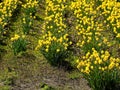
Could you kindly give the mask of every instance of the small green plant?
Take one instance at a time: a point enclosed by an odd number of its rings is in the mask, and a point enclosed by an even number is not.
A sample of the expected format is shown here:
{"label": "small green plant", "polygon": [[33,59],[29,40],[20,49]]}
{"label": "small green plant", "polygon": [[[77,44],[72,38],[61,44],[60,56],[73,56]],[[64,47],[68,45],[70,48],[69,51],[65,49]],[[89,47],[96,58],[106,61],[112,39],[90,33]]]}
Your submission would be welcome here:
{"label": "small green plant", "polygon": [[18,53],[26,51],[27,42],[24,38],[24,36],[22,37],[18,36],[20,35],[15,34],[15,35],[12,39],[11,37],[12,44],[12,48],[14,52],[14,55],[17,55]]}
{"label": "small green plant", "polygon": [[52,87],[47,85],[47,84],[43,84],[40,86],[40,90],[56,90]]}
{"label": "small green plant", "polygon": [[5,70],[1,73],[0,71],[0,90],[11,90],[12,88],[12,86],[10,85],[14,84],[14,79],[18,77],[17,76],[16,72],[12,71],[10,71],[6,68],[7,69],[3,69]]}
{"label": "small green plant", "polygon": [[71,79],[76,79],[81,77],[83,75],[78,71],[73,71],[67,76]]}
{"label": "small green plant", "polygon": [[32,1],[27,1],[25,2],[27,3],[22,5],[22,9],[24,17],[23,16],[22,23],[23,33],[25,34],[29,34],[30,30],[32,27],[33,21],[35,18],[36,8],[38,4],[38,1],[34,0]]}

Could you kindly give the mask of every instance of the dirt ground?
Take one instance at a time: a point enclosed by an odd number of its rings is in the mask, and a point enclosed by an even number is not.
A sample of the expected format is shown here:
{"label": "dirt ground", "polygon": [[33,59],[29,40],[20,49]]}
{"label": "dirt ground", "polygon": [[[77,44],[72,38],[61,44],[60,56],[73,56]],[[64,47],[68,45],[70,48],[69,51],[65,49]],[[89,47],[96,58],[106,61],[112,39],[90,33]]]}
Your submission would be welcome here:
{"label": "dirt ground", "polygon": [[[71,78],[70,75],[74,74],[74,70],[72,71],[68,71],[62,68],[54,67],[47,63],[47,62],[44,58],[41,60],[38,58],[34,56],[30,55],[27,56],[14,58],[14,61],[16,58],[17,62],[16,65],[11,66],[12,69],[13,67],[15,71],[18,72],[18,78],[14,80],[13,89],[11,90],[42,90],[41,87],[44,83],[45,84],[52,87],[56,90],[91,90],[87,83],[87,82],[81,75],[76,78]],[[42,89],[45,90],[47,89]],[[77,72],[76,70],[75,72]]]}

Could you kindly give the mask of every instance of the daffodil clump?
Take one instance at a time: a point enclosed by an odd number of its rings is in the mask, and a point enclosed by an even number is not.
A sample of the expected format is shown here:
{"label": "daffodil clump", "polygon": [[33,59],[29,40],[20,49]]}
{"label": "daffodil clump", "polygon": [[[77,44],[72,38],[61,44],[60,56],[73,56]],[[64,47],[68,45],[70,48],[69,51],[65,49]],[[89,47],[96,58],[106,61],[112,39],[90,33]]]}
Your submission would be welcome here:
{"label": "daffodil clump", "polygon": [[22,22],[23,32],[24,34],[28,34],[33,24],[34,20],[36,17],[35,15],[37,7],[38,7],[38,1],[36,0],[25,0],[25,2],[26,3],[22,4],[22,9],[23,13]]}
{"label": "daffodil clump", "polygon": [[100,72],[109,71],[111,72],[111,70],[116,69],[120,69],[119,65],[120,63],[120,58],[116,58],[112,57],[110,53],[109,52],[109,51],[100,50],[102,51],[100,53],[93,48],[92,49],[92,53],[88,52],[87,51],[86,55],[81,58],[82,59],[76,62],[78,62],[78,66],[77,66],[80,70],[82,73],[90,75],[89,74],[96,69],[98,69]]}
{"label": "daffodil clump", "polygon": [[19,0],[4,0],[4,1],[0,3],[0,35],[2,33],[5,28],[5,27],[9,22],[11,16],[12,18],[12,14],[15,9],[16,9],[19,2]]}
{"label": "daffodil clump", "polygon": [[[71,11],[74,15],[75,21],[74,19],[75,23],[74,32],[76,33],[76,37],[75,35],[74,37],[76,41],[76,47],[78,47],[82,48],[83,52],[87,52],[89,50],[93,47],[94,47],[98,50],[102,49],[100,48],[104,48],[111,47],[114,43],[114,42],[118,43],[118,41],[116,41],[116,37],[118,40],[119,36],[119,30],[118,26],[119,18],[119,5],[120,3],[115,0],[103,0],[105,1],[99,0],[81,0],[81,2],[78,1],[80,0],[75,0],[77,1],[71,1],[71,3],[69,7]],[[113,16],[115,17],[114,22],[113,21]],[[107,36],[106,34],[107,32]]]}
{"label": "daffodil clump", "polygon": [[30,30],[32,27],[35,17],[34,15],[33,17],[31,12],[29,15],[24,15],[22,19],[22,29],[24,30],[22,30],[24,34],[29,34]]}
{"label": "daffodil clump", "polygon": [[35,13],[36,11],[36,9],[38,5],[38,0],[24,0],[25,3],[22,4],[22,7],[24,12],[29,15],[31,13]]}
{"label": "daffodil clump", "polygon": [[62,37],[58,38],[53,35],[52,33],[48,32],[48,34],[45,34],[41,40],[39,40],[38,45],[36,48],[36,49],[40,49],[40,50],[45,57],[48,61],[50,63],[53,65],[58,65],[59,63],[63,63],[62,62],[68,55],[68,51],[67,50],[69,45],[71,45],[71,43],[68,43],[68,41],[67,34],[66,34]]}
{"label": "daffodil clump", "polygon": [[[109,23],[111,29],[112,27],[112,32],[113,32],[115,37],[119,42],[120,44],[120,15],[119,17],[120,11],[119,13],[120,7],[120,2],[113,1],[109,2],[111,1],[107,2],[107,4],[105,3],[103,7],[104,9],[105,7],[105,11],[108,12],[107,20]],[[105,6],[105,4],[106,4],[106,5]],[[107,8],[108,8],[108,9],[107,10]]]}
{"label": "daffodil clump", "polygon": [[36,48],[40,49],[40,50],[46,58],[51,64],[56,65],[64,60],[68,55],[68,47],[73,43],[69,40],[68,36],[69,36],[67,32],[68,32],[67,27],[65,23],[65,18],[63,17],[65,12],[63,11],[65,11],[67,7],[66,3],[68,2],[65,0],[46,0],[45,4],[46,2],[45,8],[46,6],[45,13],[44,23],[43,25],[42,36],[38,43],[38,46]]}
{"label": "daffodil clump", "polygon": [[[18,3],[19,5],[19,0],[2,0],[2,2],[0,4],[0,42],[7,43],[6,42],[6,36],[8,36],[7,33],[8,32],[10,31],[8,30],[11,18],[13,16],[13,12],[16,10]],[[1,46],[4,46],[0,43],[0,48],[3,48]]]}
{"label": "daffodil clump", "polygon": [[84,56],[79,60],[77,60],[78,64],[77,68],[82,72],[84,76],[88,81],[90,85],[93,89],[94,90],[107,90],[105,89],[111,90],[111,88],[115,88],[115,84],[116,85],[119,83],[120,79],[120,72],[119,74],[120,68],[120,58],[116,58],[112,56],[111,55],[109,51],[105,50],[101,50],[101,52],[99,52],[96,50],[94,49],[96,48],[92,48],[92,52],[87,52],[85,56]]}
{"label": "daffodil clump", "polygon": [[21,35],[21,36],[17,34],[15,34],[11,39],[12,44],[12,48],[15,56],[16,55],[19,54],[21,51],[21,53],[25,51],[26,51],[27,47],[26,49],[27,43],[27,42],[25,38],[25,35]]}

